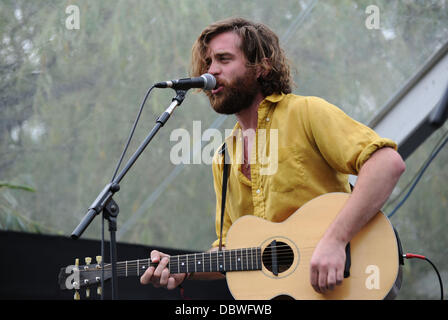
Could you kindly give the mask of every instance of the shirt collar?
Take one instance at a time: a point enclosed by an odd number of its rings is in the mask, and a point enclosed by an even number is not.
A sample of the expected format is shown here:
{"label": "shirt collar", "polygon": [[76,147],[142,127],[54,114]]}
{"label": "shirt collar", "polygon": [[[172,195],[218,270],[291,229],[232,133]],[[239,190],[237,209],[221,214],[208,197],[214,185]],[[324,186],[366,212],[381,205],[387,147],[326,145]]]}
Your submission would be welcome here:
{"label": "shirt collar", "polygon": [[[267,107],[271,105],[271,103],[275,103],[279,102],[284,99],[285,95],[284,93],[280,93],[280,94],[275,93],[265,97],[265,98],[260,104],[258,111],[258,121],[260,124],[260,120],[265,118],[268,112]],[[237,121],[233,129],[232,135],[233,134],[234,134],[236,130],[241,129],[241,128],[238,121]]]}
{"label": "shirt collar", "polygon": [[282,100],[285,96],[285,94],[281,93],[279,94],[275,93],[271,95],[266,97],[265,100],[270,101],[268,102],[276,103]]}

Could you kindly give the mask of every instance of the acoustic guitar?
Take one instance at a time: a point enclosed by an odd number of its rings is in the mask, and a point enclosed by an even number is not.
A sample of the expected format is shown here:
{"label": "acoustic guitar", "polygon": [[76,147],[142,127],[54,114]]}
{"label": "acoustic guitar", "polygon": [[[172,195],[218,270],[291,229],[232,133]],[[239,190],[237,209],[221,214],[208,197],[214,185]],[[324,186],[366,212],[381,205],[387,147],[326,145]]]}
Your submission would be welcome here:
{"label": "acoustic guitar", "polygon": [[[309,201],[283,222],[275,223],[253,216],[243,216],[234,223],[228,231],[225,250],[210,252],[171,256],[168,267],[171,273],[200,272],[226,272],[226,278],[229,290],[235,299],[246,299],[250,300],[261,299],[290,298],[302,300],[321,299],[384,299],[389,292],[397,279],[399,268],[399,244],[392,226],[388,219],[382,212],[378,212],[356,235],[350,242],[346,249],[347,258],[343,283],[332,291],[322,294],[315,292],[310,283],[310,259],[317,244],[326,230],[347,201],[349,194],[343,193],[328,193]],[[99,283],[102,272],[101,261],[97,259],[97,264],[91,264],[89,259],[86,264],[70,266],[60,269],[59,282],[61,289],[78,289]],[[147,258],[130,261],[117,262],[117,273],[119,277],[141,276],[149,266],[156,265]],[[104,280],[111,279],[111,264],[104,264]]]}

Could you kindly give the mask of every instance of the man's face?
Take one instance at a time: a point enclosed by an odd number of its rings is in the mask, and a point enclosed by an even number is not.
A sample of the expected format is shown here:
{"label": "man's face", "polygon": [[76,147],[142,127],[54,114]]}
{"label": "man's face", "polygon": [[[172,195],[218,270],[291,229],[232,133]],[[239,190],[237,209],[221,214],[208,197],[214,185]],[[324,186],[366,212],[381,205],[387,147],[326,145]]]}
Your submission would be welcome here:
{"label": "man's face", "polygon": [[249,107],[259,91],[256,72],[254,68],[247,67],[247,60],[240,48],[240,39],[238,35],[232,32],[226,32],[217,35],[210,40],[207,60],[208,64],[208,72],[216,77],[218,88],[206,93],[214,110],[219,113],[226,114],[235,114]]}

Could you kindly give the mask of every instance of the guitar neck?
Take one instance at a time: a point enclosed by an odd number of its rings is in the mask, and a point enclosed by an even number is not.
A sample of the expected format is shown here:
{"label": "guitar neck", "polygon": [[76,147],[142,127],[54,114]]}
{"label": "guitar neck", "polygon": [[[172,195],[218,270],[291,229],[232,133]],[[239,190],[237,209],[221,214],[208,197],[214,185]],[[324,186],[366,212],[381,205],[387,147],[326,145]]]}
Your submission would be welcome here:
{"label": "guitar neck", "polygon": [[[170,256],[170,260],[168,266],[171,274],[181,273],[202,272],[216,272],[241,271],[262,270],[262,261],[261,248],[256,248],[247,248],[218,251]],[[159,264],[152,262],[150,258],[137,260],[117,262],[117,275],[122,277],[133,276],[139,276],[143,274],[149,266],[155,267]],[[110,272],[111,268],[111,264],[105,264],[104,269]]]}

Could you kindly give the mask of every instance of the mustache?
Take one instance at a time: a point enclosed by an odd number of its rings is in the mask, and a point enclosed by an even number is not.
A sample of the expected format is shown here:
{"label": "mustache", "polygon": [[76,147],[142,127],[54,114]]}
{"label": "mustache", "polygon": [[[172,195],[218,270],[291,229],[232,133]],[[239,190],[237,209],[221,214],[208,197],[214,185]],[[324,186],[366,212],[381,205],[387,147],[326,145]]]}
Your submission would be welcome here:
{"label": "mustache", "polygon": [[220,87],[221,86],[227,87],[231,84],[230,83],[222,79],[218,79],[220,78],[216,79],[216,88]]}
{"label": "mustache", "polygon": [[[216,85],[215,87],[216,89],[220,87],[231,88],[229,89],[236,87],[235,85],[236,84],[222,79],[216,78]],[[216,96],[212,94],[211,90],[204,90],[205,94],[210,98],[214,99],[215,97]]]}

